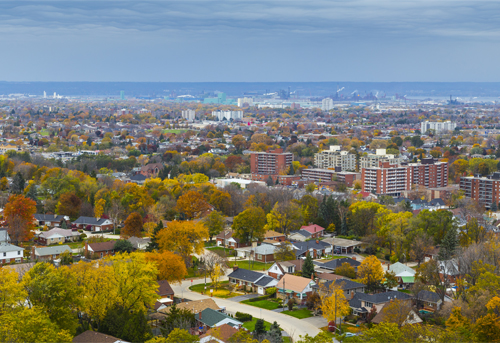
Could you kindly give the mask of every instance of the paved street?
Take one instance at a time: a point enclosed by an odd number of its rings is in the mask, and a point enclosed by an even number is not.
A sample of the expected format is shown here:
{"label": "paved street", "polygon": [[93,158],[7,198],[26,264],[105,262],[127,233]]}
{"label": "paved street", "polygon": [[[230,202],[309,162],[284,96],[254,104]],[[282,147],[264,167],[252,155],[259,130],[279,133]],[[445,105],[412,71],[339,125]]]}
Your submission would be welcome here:
{"label": "paved street", "polygon": [[[238,311],[248,313],[257,318],[261,318],[271,323],[275,321],[279,324],[281,328],[289,334],[294,340],[298,340],[300,335],[304,336],[307,334],[313,336],[317,335],[320,331],[316,326],[306,321],[282,314],[267,310],[235,302],[228,299],[214,298],[213,299],[219,307],[225,307],[227,312],[233,314]],[[204,283],[204,279],[196,279],[191,284],[191,280],[187,280],[177,285],[171,284],[177,298],[183,296],[192,300],[199,300],[207,298],[209,297],[204,295],[190,291],[189,288],[192,284],[197,284]]]}
{"label": "paved street", "polygon": [[261,296],[260,294],[246,294],[248,295],[236,296],[238,297],[229,298],[229,300],[236,302],[238,302]]}

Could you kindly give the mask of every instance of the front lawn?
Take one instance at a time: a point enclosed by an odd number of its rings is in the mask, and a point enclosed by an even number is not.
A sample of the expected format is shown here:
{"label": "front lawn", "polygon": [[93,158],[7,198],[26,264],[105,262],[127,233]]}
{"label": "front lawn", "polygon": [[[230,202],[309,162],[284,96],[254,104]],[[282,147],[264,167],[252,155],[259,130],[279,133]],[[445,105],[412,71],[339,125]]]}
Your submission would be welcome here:
{"label": "front lawn", "polygon": [[281,312],[281,313],[289,315],[296,318],[301,319],[312,317],[312,315],[311,311],[305,308],[303,309],[296,310],[290,311],[285,311]]}
{"label": "front lawn", "polygon": [[245,300],[240,302],[242,303],[253,306],[269,310],[273,310],[278,308],[280,307],[278,303],[266,300],[263,300],[251,302],[250,300]]}
{"label": "front lawn", "polygon": [[82,248],[84,247],[84,243],[82,242],[73,242],[69,243],[64,243],[64,244],[69,246],[72,249],[77,249]]}
{"label": "front lawn", "polygon": [[[228,289],[229,283],[229,281],[224,281],[219,283],[217,290],[216,290],[212,287],[212,283],[207,283],[205,291],[205,284],[200,284],[194,285],[189,287],[189,289],[195,292],[201,293],[206,292],[205,295],[213,295],[214,297],[223,298],[229,298],[238,296],[243,295],[243,293],[237,292],[232,292],[232,291]],[[209,292],[212,288],[214,289],[213,292]]]}
{"label": "front lawn", "polygon": [[252,270],[259,270],[261,271],[266,270],[270,267],[271,267],[274,262],[265,263],[256,261],[251,261],[246,260],[242,261],[233,261],[229,262],[230,267],[237,265],[240,268]]}
{"label": "front lawn", "polygon": [[215,252],[225,252],[225,255],[228,256],[233,256],[235,255],[235,251],[231,249],[227,248],[219,247],[207,247],[207,250]]}
{"label": "front lawn", "polygon": [[[251,332],[253,332],[255,329],[255,325],[257,321],[259,318],[252,317],[254,318],[250,321],[244,322],[242,326]],[[264,321],[264,323],[266,331],[267,331],[270,329],[271,323]]]}

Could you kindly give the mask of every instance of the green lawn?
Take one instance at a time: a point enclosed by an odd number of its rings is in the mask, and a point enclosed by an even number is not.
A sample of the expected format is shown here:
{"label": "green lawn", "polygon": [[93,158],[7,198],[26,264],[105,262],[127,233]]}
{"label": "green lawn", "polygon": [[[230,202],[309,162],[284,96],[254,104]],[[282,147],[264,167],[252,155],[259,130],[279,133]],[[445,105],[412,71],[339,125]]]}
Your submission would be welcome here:
{"label": "green lawn", "polygon": [[[214,297],[221,298],[229,298],[239,296],[244,294],[242,293],[236,292],[232,292],[225,287],[226,286],[228,285],[229,281],[224,281],[219,284],[219,285],[218,289],[213,291],[214,292],[210,292],[211,287],[211,283],[207,283],[206,288],[206,295],[213,295]],[[189,287],[190,290],[200,293],[205,292],[205,285],[204,283],[202,284],[194,285]]]}
{"label": "green lawn", "polygon": [[253,306],[269,310],[273,310],[278,308],[279,306],[279,304],[278,303],[266,300],[264,300],[256,301],[252,302],[248,300],[245,300],[240,303],[242,303]]}
{"label": "green lawn", "polygon": [[40,133],[39,131],[40,135],[45,136],[49,136],[49,131],[44,129],[45,130],[41,130]]}
{"label": "green lawn", "polygon": [[[255,325],[257,321],[259,318],[255,318],[255,317],[251,320],[253,321],[244,322],[242,326],[251,332],[253,332],[255,328]],[[271,323],[264,321],[265,329],[268,330],[270,329]]]}
{"label": "green lawn", "polygon": [[218,247],[207,247],[208,250],[215,252],[225,252],[226,254],[226,256],[234,256],[234,250],[228,248]]}
{"label": "green lawn", "polygon": [[285,311],[281,312],[281,313],[289,315],[296,318],[301,319],[312,317],[312,314],[310,310],[304,308],[304,309],[295,310],[291,311]]}
{"label": "green lawn", "polygon": [[187,130],[183,129],[167,129],[163,130],[163,133],[173,133],[177,134],[187,132]]}
{"label": "green lawn", "polygon": [[216,241],[214,240],[212,241],[205,241],[204,244],[205,248],[214,247],[215,247],[216,243]]}
{"label": "green lawn", "polygon": [[267,269],[272,266],[273,262],[270,262],[266,264],[262,262],[255,261],[252,266],[252,262],[251,261],[249,265],[249,261],[245,260],[246,261],[233,261],[229,262],[229,265],[232,266],[236,265],[240,268],[252,270],[261,270]]}
{"label": "green lawn", "polygon": [[66,246],[67,244],[70,248],[74,249],[83,248],[84,246],[84,242],[73,242],[71,243],[65,243]]}

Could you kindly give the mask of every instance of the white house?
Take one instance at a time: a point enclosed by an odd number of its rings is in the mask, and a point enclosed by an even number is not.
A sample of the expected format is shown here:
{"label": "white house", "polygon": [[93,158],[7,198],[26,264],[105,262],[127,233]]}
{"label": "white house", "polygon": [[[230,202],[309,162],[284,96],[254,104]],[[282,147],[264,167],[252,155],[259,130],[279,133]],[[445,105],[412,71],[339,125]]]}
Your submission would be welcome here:
{"label": "white house", "polygon": [[14,262],[18,263],[23,261],[23,253],[24,249],[9,243],[4,242],[0,242],[0,263],[3,264]]}

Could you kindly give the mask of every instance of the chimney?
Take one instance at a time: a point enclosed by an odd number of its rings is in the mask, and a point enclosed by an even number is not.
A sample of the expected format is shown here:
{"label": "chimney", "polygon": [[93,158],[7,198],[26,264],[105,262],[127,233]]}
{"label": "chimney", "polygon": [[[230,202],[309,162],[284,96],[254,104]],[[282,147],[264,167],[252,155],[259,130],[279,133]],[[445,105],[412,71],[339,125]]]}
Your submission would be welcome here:
{"label": "chimney", "polygon": [[201,322],[202,318],[202,311],[200,311],[199,314],[199,319]]}
{"label": "chimney", "polygon": [[239,267],[240,266],[237,265],[233,266],[233,271],[236,271]]}
{"label": "chimney", "polygon": [[316,243],[319,244],[319,240],[316,240]]}
{"label": "chimney", "polygon": [[312,273],[311,276],[311,280],[315,281],[314,280],[314,273]]}
{"label": "chimney", "polygon": [[356,257],[354,256],[351,258],[354,260],[356,260]]}
{"label": "chimney", "polygon": [[355,292],[351,292],[351,298],[352,300],[355,294]]}

